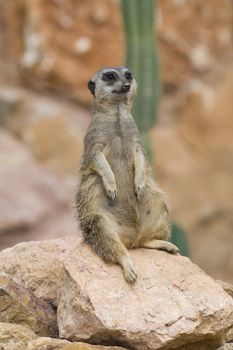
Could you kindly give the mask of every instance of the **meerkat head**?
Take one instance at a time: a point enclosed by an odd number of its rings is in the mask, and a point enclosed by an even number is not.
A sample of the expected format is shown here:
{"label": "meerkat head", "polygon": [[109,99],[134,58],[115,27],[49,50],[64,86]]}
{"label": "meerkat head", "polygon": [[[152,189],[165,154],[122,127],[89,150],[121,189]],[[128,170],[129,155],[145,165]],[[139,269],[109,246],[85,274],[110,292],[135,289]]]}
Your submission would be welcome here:
{"label": "meerkat head", "polygon": [[122,66],[118,67],[111,67],[105,68],[98,70],[88,83],[88,87],[96,101],[102,102],[100,103],[108,102],[115,103],[113,102],[126,101],[131,102],[135,96],[137,84],[131,72],[125,67]]}

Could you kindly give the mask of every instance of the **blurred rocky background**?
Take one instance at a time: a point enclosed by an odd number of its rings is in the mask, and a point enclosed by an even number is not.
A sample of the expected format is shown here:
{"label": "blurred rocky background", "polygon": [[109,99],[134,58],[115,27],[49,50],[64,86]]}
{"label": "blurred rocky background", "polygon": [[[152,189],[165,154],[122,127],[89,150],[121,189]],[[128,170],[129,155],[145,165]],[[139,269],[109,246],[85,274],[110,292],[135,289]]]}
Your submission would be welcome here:
{"label": "blurred rocky background", "polygon": [[[101,66],[123,65],[125,57],[125,37],[123,29],[120,1],[112,0],[0,0],[0,249],[5,248],[21,241],[38,240],[76,234],[78,230],[73,207],[73,201],[82,146],[82,140],[89,121],[91,110],[91,97],[86,85],[93,72]],[[159,44],[159,54],[163,93],[159,115],[159,121],[151,131],[155,159],[154,163],[157,179],[170,198],[174,220],[183,226],[187,234],[192,259],[212,276],[233,282],[233,105],[233,5],[232,0],[161,0],[157,2],[156,21],[156,34]]]}

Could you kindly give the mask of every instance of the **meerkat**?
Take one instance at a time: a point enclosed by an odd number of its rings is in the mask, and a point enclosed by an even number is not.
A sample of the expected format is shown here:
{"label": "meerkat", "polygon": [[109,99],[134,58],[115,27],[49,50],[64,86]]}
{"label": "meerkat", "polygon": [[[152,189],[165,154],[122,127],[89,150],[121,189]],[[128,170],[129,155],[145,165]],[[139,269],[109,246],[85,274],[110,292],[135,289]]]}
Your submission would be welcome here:
{"label": "meerkat", "polygon": [[127,248],[149,248],[163,250],[173,254],[178,253],[179,249],[173,244],[167,241],[170,237],[169,211],[166,197],[151,176],[148,162],[140,138],[139,132],[130,111],[136,91],[137,84],[132,74],[127,67],[118,67],[99,69],[87,84],[94,98],[94,104],[93,115],[84,139],[84,148],[80,168],[80,180],[76,196],[76,205],[78,217],[85,241],[89,243],[97,254],[106,261],[121,265],[126,281],[133,283],[137,278],[137,272]]}

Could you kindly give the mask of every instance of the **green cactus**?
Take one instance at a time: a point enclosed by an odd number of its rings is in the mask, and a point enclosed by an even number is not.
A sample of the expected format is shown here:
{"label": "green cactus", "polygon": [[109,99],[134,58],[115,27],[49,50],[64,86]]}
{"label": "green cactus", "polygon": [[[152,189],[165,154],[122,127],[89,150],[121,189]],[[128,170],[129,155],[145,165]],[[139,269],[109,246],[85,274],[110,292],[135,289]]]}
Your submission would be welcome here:
{"label": "green cactus", "polygon": [[180,225],[175,224],[177,223],[172,223],[172,229],[171,242],[175,244],[180,250],[182,254],[182,255],[187,256],[191,255],[190,254],[188,243],[185,232]]}
{"label": "green cactus", "polygon": [[[122,0],[122,8],[124,25],[126,37],[126,64],[132,71],[135,76],[138,83],[138,91],[133,108],[133,115],[140,131],[142,132],[144,144],[149,159],[152,161],[153,157],[153,149],[148,135],[148,131],[155,123],[157,119],[157,115],[160,93],[160,83],[159,72],[154,33],[154,16],[155,10],[154,8],[155,0]],[[181,227],[174,223],[172,225],[172,236],[171,241],[175,243],[180,249],[183,255],[188,255],[188,245],[186,240],[185,233]]]}
{"label": "green cactus", "polygon": [[153,125],[155,123],[157,111],[159,95],[159,80],[158,73],[159,71],[157,57],[155,50],[154,23],[154,0],[148,0],[144,1],[140,0],[122,0],[122,6],[126,39],[127,52],[126,65],[131,69],[135,76],[138,83],[138,90],[133,109],[133,114],[140,131],[143,133],[147,132]]}

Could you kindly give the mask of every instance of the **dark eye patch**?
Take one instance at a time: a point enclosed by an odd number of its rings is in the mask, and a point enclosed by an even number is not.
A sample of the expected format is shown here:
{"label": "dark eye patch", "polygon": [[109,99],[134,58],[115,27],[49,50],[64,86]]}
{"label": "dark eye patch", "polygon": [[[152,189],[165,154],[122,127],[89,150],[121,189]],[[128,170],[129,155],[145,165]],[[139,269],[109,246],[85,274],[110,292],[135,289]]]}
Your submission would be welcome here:
{"label": "dark eye patch", "polygon": [[125,78],[129,81],[132,81],[133,77],[131,73],[132,72],[127,71],[125,74]]}
{"label": "dark eye patch", "polygon": [[116,72],[112,71],[108,71],[108,72],[103,73],[102,80],[106,82],[115,82],[118,78],[118,76]]}

